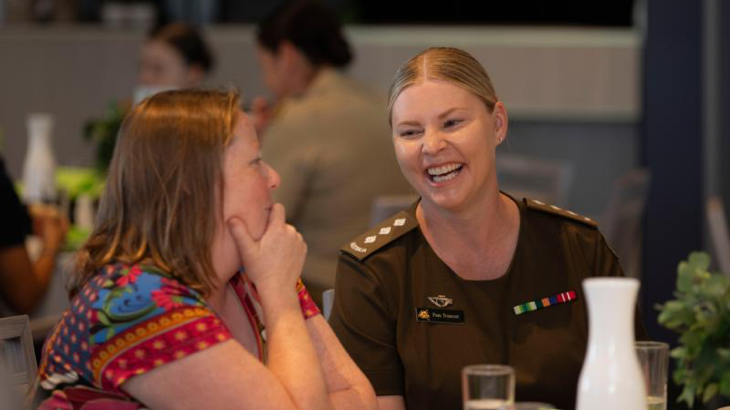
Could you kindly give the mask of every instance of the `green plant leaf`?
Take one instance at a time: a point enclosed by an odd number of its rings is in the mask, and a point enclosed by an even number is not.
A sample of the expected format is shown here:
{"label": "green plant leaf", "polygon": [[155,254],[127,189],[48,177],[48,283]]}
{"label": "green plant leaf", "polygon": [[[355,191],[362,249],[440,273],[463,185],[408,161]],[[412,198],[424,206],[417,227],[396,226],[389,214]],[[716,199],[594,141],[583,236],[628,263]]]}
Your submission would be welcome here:
{"label": "green plant leaf", "polygon": [[[675,358],[684,358],[686,355],[686,348],[684,347],[679,347],[672,349],[670,352],[670,357]],[[678,371],[680,370],[684,371],[684,369],[678,369]]]}
{"label": "green plant leaf", "polygon": [[723,396],[730,397],[730,372],[726,372],[722,377],[720,382],[719,391]]}
{"label": "green plant leaf", "polygon": [[705,388],[702,399],[703,402],[706,403],[717,394],[718,390],[718,384],[716,383],[711,383]]}
{"label": "green plant leaf", "polygon": [[711,260],[708,254],[704,252],[691,252],[688,259],[688,263],[694,267],[703,271],[707,271],[710,265]]}
{"label": "green plant leaf", "polygon": [[691,387],[687,385],[685,385],[680,396],[678,397],[677,401],[679,402],[683,402],[687,403],[688,407],[692,408],[694,404],[695,392],[694,388]]}
{"label": "green plant leaf", "polygon": [[718,274],[713,274],[706,280],[702,284],[702,291],[708,295],[714,297],[718,298],[723,296],[726,291],[727,287],[727,280],[725,277]]}
{"label": "green plant leaf", "polygon": [[679,264],[678,269],[678,273],[676,286],[678,291],[683,293],[690,292],[692,287],[693,281],[693,272],[692,268],[688,263],[683,261]]}

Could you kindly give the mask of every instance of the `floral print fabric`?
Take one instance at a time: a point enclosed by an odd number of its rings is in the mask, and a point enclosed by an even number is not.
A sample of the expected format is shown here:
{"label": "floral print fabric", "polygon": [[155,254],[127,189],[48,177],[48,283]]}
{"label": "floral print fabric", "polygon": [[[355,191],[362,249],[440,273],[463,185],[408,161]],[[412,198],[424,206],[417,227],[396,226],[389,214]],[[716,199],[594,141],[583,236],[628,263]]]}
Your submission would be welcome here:
{"label": "floral print fabric", "polygon": [[[121,384],[132,377],[232,338],[227,328],[209,307],[200,294],[161,271],[145,266],[109,265],[86,284],[76,296],[45,344],[39,374],[40,386],[47,390],[54,390],[64,385],[93,387],[108,392],[126,394],[120,388]],[[55,392],[53,398],[62,399]]]}
{"label": "floral print fabric", "polygon": [[[105,267],[80,290],[45,344],[38,376],[41,388],[53,391],[52,396],[39,405],[41,410],[60,409],[90,410],[99,409],[142,409],[142,405],[119,387],[130,378],[232,338],[228,329],[207,304],[200,294],[163,272],[150,266],[115,264]],[[259,302],[255,287],[243,274],[237,274],[228,282],[239,298],[257,339],[259,361],[265,362],[266,343],[262,336],[264,327],[257,314],[255,302]],[[302,312],[306,319],[320,313],[300,280],[296,287]]]}

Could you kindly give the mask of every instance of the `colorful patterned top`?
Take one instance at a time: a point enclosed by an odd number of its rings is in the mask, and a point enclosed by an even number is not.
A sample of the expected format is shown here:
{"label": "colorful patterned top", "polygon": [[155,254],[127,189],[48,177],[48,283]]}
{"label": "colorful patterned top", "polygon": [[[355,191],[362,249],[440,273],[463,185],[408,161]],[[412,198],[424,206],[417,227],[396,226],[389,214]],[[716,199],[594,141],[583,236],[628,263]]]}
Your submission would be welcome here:
{"label": "colorful patterned top", "polygon": [[[71,402],[84,403],[90,400],[114,402],[124,408],[139,408],[139,403],[130,398],[120,387],[129,378],[233,338],[228,329],[199,293],[164,272],[149,266],[115,264],[107,266],[81,289],[45,344],[39,371],[40,386],[47,390],[54,390],[52,397],[44,402],[40,408],[71,408]],[[255,288],[240,273],[229,282],[241,301],[258,341],[258,357],[264,361],[263,326],[259,320],[251,296],[255,297]],[[312,307],[305,289],[300,289],[300,301],[309,300],[309,304],[302,303],[303,312],[319,313],[316,304]]]}

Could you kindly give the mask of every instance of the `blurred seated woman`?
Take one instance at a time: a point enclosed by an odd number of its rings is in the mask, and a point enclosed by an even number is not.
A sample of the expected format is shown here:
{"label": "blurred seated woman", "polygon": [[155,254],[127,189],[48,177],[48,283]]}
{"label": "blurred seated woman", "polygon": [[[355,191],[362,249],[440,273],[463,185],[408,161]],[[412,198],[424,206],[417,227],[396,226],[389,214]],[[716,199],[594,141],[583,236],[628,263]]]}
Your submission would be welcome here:
{"label": "blurred seated woman", "polygon": [[[283,2],[258,25],[256,48],[264,83],[277,99],[277,107],[262,135],[264,156],[282,174],[282,186],[274,195],[288,210],[288,219],[302,234],[311,247],[301,276],[317,302],[323,291],[334,287],[339,245],[368,228],[372,203],[380,195],[410,194],[409,186],[400,174],[392,150],[385,114],[385,98],[347,75],[344,71],[352,59],[351,50],[336,14],[320,2],[296,0]],[[261,104],[254,103],[254,115],[263,125]]]}
{"label": "blurred seated woman", "polygon": [[214,67],[214,57],[211,50],[202,35],[196,27],[185,23],[178,22],[158,27],[151,31],[141,48],[138,78],[138,84],[135,90],[134,100],[135,104],[150,95],[163,90],[191,88],[200,87],[206,77]]}
{"label": "blurred seated woman", "polygon": [[54,392],[40,408],[57,408],[88,401],[107,406],[127,400],[126,407],[169,408],[317,408],[374,407],[375,399],[369,383],[344,351],[299,280],[307,248],[300,234],[285,222],[284,208],[271,200],[271,193],[279,184],[279,175],[260,158],[257,136],[246,115],[240,111],[238,94],[209,91],[166,91],[152,96],[135,106],[122,125],[99,210],[94,231],[80,253],[70,307],[46,342],[39,371],[40,387]]}
{"label": "blurred seated woman", "polygon": [[621,266],[592,220],[535,200],[513,198],[499,190],[495,167],[495,149],[507,137],[508,117],[504,104],[499,101],[485,69],[468,53],[453,48],[433,48],[416,55],[400,67],[391,86],[389,108],[395,152],[403,174],[421,197],[418,203],[343,246],[339,261],[335,301],[330,323],[343,344],[374,386],[381,409],[457,409],[462,407],[460,369],[472,364],[509,364],[516,372],[516,396],[518,400],[547,402],[563,409],[574,408],[577,383],[585,353],[588,334],[587,312],[580,282],[590,276],[622,276]]}
{"label": "blurred seated woman", "polygon": [[[62,247],[68,227],[68,221],[55,206],[39,204],[24,205],[16,193],[13,181],[6,169],[4,160],[0,155],[0,225],[2,229],[0,233],[0,317],[16,314],[29,314],[42,303],[47,290],[52,282],[58,255]],[[34,261],[27,251],[25,243],[26,235],[34,234],[41,239],[42,251]]]}

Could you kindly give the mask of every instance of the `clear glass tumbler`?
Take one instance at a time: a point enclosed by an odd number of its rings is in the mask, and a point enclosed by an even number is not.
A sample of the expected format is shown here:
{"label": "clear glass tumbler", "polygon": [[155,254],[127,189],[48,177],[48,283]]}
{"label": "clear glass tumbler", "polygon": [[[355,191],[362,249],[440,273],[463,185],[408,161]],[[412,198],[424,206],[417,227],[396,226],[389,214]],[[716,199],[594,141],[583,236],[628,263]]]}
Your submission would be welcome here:
{"label": "clear glass tumbler", "polygon": [[646,385],[648,410],[666,410],[668,368],[669,348],[668,344],[661,342],[639,341],[635,343],[636,351],[641,369]]}
{"label": "clear glass tumbler", "polygon": [[511,366],[486,364],[482,365],[472,365],[464,367],[462,373],[463,410],[496,410],[511,409],[514,403],[515,379],[514,371]]}

